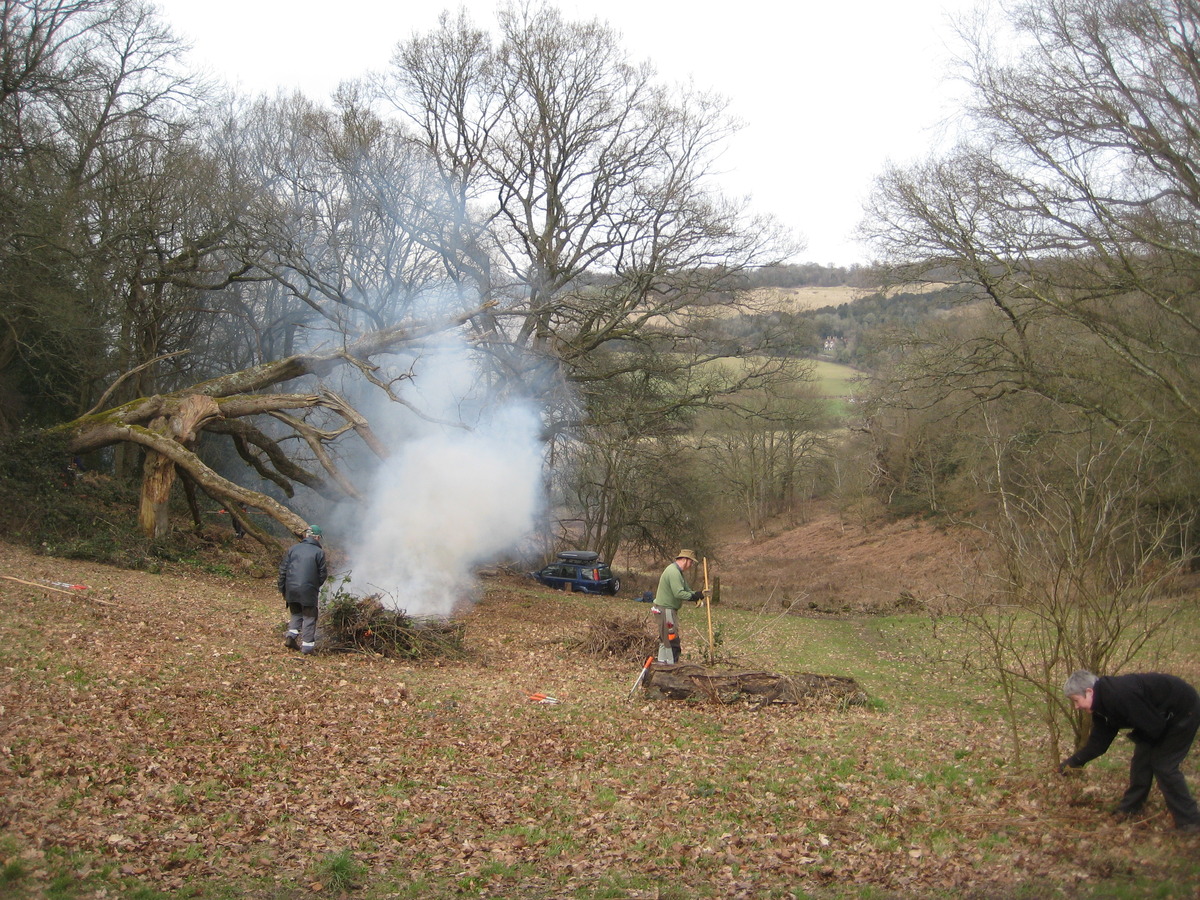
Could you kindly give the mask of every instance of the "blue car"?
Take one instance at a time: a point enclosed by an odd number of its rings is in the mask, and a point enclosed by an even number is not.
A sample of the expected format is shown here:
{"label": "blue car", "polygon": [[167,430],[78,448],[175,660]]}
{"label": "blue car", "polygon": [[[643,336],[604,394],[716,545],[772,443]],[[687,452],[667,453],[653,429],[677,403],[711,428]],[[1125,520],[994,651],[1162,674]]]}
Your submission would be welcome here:
{"label": "blue car", "polygon": [[559,553],[555,562],[529,575],[542,584],[560,590],[584,593],[616,595],[620,588],[620,579],[614,576],[608,563],[599,560],[599,554],[589,551],[564,551]]}

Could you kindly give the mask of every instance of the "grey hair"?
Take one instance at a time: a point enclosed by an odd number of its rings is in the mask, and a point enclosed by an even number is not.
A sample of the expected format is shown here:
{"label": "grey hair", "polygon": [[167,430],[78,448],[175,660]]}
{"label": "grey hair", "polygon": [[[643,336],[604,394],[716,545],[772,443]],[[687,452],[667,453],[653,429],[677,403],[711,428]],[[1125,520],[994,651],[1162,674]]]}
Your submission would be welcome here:
{"label": "grey hair", "polygon": [[1064,694],[1069,697],[1074,696],[1081,696],[1089,689],[1093,688],[1098,679],[1096,675],[1086,670],[1079,670],[1070,675],[1066,681],[1063,688]]}

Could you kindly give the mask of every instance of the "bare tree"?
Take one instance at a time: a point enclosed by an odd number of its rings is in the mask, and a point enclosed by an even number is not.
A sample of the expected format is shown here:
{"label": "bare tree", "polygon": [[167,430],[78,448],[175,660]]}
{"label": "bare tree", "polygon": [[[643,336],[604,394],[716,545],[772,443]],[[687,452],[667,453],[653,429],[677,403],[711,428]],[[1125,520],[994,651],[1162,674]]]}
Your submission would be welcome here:
{"label": "bare tree", "polygon": [[152,393],[171,380],[184,357],[207,322],[197,293],[220,291],[246,274],[243,223],[244,190],[229,184],[218,163],[200,144],[197,83],[182,66],[182,45],[144,4],[123,0],[68,3],[16,0],[3,4],[4,27],[0,34],[0,64],[6,71],[0,109],[3,197],[0,220],[7,252],[0,275],[0,289],[13,300],[3,311],[9,366],[20,371],[12,381],[42,400],[33,421],[47,422],[83,412],[120,372],[132,373],[122,381],[123,398]]}
{"label": "bare tree", "polygon": [[987,541],[979,572],[985,580],[960,619],[978,653],[970,661],[997,676],[1008,707],[1015,751],[1019,759],[1021,743],[1018,726],[1026,700],[1036,705],[1051,736],[1050,758],[1057,761],[1063,728],[1068,727],[1077,746],[1086,736],[1086,722],[1072,710],[1059,690],[1064,673],[1080,669],[1115,673],[1170,639],[1180,607],[1159,600],[1181,565],[1163,560],[1185,529],[1185,516],[1158,506],[1150,467],[1135,456],[1153,451],[1146,445],[1100,439],[1074,441],[1048,440],[1035,448],[1025,439],[993,434],[992,471],[983,473],[983,488],[995,503],[996,515],[980,526]]}
{"label": "bare tree", "polygon": [[[498,41],[494,44],[464,16],[443,19],[438,30],[400,46],[383,95],[414,124],[452,214],[444,231],[427,236],[440,247],[448,271],[472,281],[482,297],[500,301],[490,315],[476,322],[499,377],[514,379],[541,396],[569,383],[583,403],[550,403],[559,415],[551,430],[622,416],[623,404],[604,405],[602,385],[649,364],[678,373],[707,359],[692,339],[712,318],[703,308],[737,271],[784,256],[790,249],[773,223],[748,218],[742,205],[723,200],[708,184],[713,153],[733,128],[720,99],[702,95],[675,96],[655,83],[650,67],[631,63],[607,25],[565,21],[557,11],[543,6],[509,6],[500,12]],[[767,359],[737,371],[742,382],[779,369]],[[705,398],[730,386],[712,377],[703,380]],[[691,403],[698,394],[676,393],[677,402]],[[732,295],[720,295],[720,301],[733,306]]]}
{"label": "bare tree", "polygon": [[1029,691],[1042,700],[1053,736],[1061,720],[1057,685],[1072,666],[1112,674],[1157,640],[1170,607],[1153,603],[1168,571],[1191,551],[1181,536],[1200,488],[1193,474],[1200,455],[1200,394],[1196,350],[1200,309],[1200,63],[1195,50],[1200,31],[1200,4],[1194,0],[1030,0],[1009,8],[1006,29],[987,19],[965,25],[964,75],[972,94],[959,147],[917,165],[891,168],[880,178],[864,227],[899,280],[946,280],[962,287],[962,313],[896,340],[891,371],[876,384],[874,412],[908,419],[892,432],[910,447],[942,445],[950,477],[988,487],[973,507],[1007,563],[999,570],[1005,593],[982,598],[976,622],[1007,692]]}
{"label": "bare tree", "polygon": [[745,523],[752,538],[756,537],[770,517],[783,514],[794,515],[797,503],[805,496],[804,484],[814,485],[816,471],[830,451],[824,405],[805,384],[811,377],[811,364],[797,365],[796,383],[785,389],[753,392],[739,397],[739,407],[716,411],[701,417],[700,455],[715,485]]}
{"label": "bare tree", "polygon": [[[970,287],[969,297],[989,304],[997,313],[996,325],[942,356],[942,371],[985,397],[1008,391],[1032,391],[1121,425],[1146,429],[1194,459],[1199,455],[1200,393],[1194,350],[1200,318],[1200,70],[1194,50],[1200,23],[1200,4],[1194,1],[1036,0],[1016,6],[1010,20],[1017,49],[1004,56],[993,41],[994,22],[966,31],[965,77],[974,92],[967,123],[972,129],[955,152],[907,169],[895,168],[881,176],[865,228],[901,278],[914,279],[934,272]],[[1046,352],[1045,335],[1052,335],[1054,352]]]}

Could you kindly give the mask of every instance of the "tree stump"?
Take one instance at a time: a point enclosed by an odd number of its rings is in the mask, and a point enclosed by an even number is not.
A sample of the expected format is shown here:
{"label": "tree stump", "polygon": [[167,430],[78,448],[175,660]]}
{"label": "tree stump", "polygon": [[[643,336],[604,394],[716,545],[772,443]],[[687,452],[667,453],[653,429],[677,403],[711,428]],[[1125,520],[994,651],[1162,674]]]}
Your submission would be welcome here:
{"label": "tree stump", "polygon": [[654,663],[647,673],[642,685],[649,699],[690,699],[694,697],[725,704],[737,702],[795,704],[814,704],[830,706],[861,705],[867,703],[867,694],[852,677],[798,673],[781,674],[749,671],[724,672],[693,664],[671,664]]}

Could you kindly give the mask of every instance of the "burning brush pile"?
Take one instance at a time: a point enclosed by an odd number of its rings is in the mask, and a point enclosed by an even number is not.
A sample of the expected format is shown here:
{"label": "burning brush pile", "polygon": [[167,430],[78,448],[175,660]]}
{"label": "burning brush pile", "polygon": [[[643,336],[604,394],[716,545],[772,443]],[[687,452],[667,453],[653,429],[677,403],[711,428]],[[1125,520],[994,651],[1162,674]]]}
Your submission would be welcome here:
{"label": "burning brush pile", "polygon": [[410,617],[405,612],[388,609],[380,601],[378,594],[360,598],[339,590],[327,602],[321,613],[321,649],[330,652],[362,652],[375,653],[388,658],[419,659],[462,656],[465,652],[464,641],[465,625],[434,617]]}

